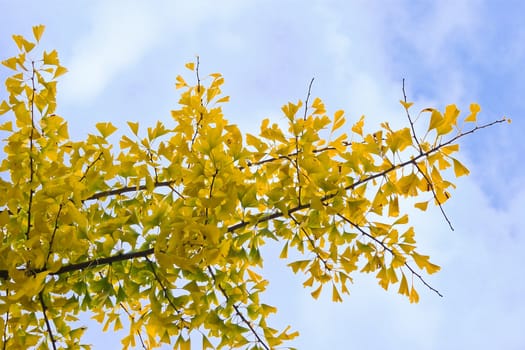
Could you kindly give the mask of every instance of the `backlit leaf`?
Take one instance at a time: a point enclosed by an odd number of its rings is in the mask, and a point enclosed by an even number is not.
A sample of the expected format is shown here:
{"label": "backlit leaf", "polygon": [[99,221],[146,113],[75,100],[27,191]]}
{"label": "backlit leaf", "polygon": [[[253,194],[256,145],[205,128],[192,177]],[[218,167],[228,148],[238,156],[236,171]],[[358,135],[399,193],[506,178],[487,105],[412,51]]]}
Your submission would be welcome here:
{"label": "backlit leaf", "polygon": [[406,102],[402,100],[400,100],[400,102],[407,111],[414,103],[412,102]]}
{"label": "backlit leaf", "polygon": [[323,285],[321,283],[317,289],[312,292],[311,291],[311,295],[314,299],[318,299],[318,297],[319,297],[322,290]]}
{"label": "backlit leaf", "polygon": [[345,123],[344,112],[343,110],[339,110],[335,112],[334,116],[333,125],[331,131],[332,133],[336,130],[340,128]]}
{"label": "backlit leaf", "polygon": [[476,122],[477,116],[481,109],[479,105],[475,103],[471,103],[473,104],[470,104],[470,111],[471,113],[465,118],[465,122]]}
{"label": "backlit leaf", "polygon": [[7,103],[6,101],[2,101],[0,104],[0,115],[7,113],[11,108],[10,107]]}
{"label": "backlit leaf", "polygon": [[116,131],[117,129],[112,123],[108,122],[99,122],[101,123],[97,123],[96,126],[97,129],[104,138],[106,138]]}
{"label": "backlit leaf", "polygon": [[464,165],[454,158],[452,158],[454,167],[454,172],[456,177],[465,176],[463,175],[468,175],[470,172]]}
{"label": "backlit leaf", "polygon": [[413,286],[410,290],[409,299],[410,303],[418,303],[419,301],[419,295]]}
{"label": "backlit leaf", "polygon": [[139,127],[139,123],[135,122],[128,121],[127,123],[129,127],[133,133],[133,134],[137,136],[138,134]]}
{"label": "backlit leaf", "polygon": [[45,26],[43,25],[38,25],[32,27],[34,37],[37,42],[39,42],[45,29]]}
{"label": "backlit leaf", "polygon": [[424,201],[422,202],[418,202],[414,204],[415,207],[423,211],[426,211],[428,206],[428,201]]}

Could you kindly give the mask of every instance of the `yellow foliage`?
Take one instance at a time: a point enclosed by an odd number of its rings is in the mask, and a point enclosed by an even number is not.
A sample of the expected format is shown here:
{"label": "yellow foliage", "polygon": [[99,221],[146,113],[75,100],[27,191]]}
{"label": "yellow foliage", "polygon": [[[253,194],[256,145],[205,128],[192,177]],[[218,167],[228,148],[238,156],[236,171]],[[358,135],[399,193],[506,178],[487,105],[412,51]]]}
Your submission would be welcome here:
{"label": "yellow foliage", "polygon": [[[460,150],[456,140],[485,126],[462,132],[456,123],[460,112],[455,105],[448,105],[443,113],[428,107],[421,112],[430,114],[425,137],[414,136],[411,119],[408,126],[395,131],[385,122],[375,132],[364,134],[364,115],[350,127],[351,138],[344,132],[347,128],[343,110],[336,111],[330,119],[321,98],[315,98],[309,109],[300,102],[285,104],[281,109],[288,123],[287,130],[267,119],[262,121],[259,135],[244,134],[224,117],[222,107],[230,98],[222,94],[223,77],[217,72],[200,79],[198,61],[185,64],[192,76],[175,78],[180,94],[178,107],[171,112],[174,121],[143,127],[137,122],[127,122],[131,134],[121,135],[118,143],[108,140],[118,129],[109,122],[98,122],[85,140],[71,140],[66,120],[55,114],[57,77],[65,73],[56,50],[42,52],[33,66],[25,55],[35,56],[44,30],[42,25],[33,27],[34,43],[19,35],[12,36],[20,53],[1,62],[15,73],[6,79],[7,100],[0,102],[2,145],[5,155],[0,164],[0,287],[1,339],[10,339],[7,348],[25,348],[35,345],[40,338],[24,342],[15,336],[19,329],[37,330],[39,335],[56,335],[72,348],[79,346],[83,329],[72,329],[68,323],[82,310],[90,310],[106,330],[123,328],[121,317],[129,318],[129,334],[122,339],[123,348],[135,347],[139,341],[153,349],[167,342],[179,349],[190,349],[191,332],[202,332],[202,348],[238,348],[255,341],[260,348],[275,347],[296,337],[298,332],[278,331],[267,324],[268,316],[278,310],[260,301],[269,281],[257,272],[264,260],[261,248],[269,239],[282,242],[281,259],[295,258],[287,264],[293,272],[305,275],[304,286],[311,289],[312,298],[319,298],[325,284],[332,284],[332,301],[342,302],[342,293],[348,294],[353,273],[374,272],[381,287],[399,284],[398,292],[416,303],[420,298],[413,285],[409,288],[405,272],[424,282],[416,270],[431,274],[440,270],[428,257],[416,252],[415,230],[408,225],[405,197],[432,196],[414,205],[424,211],[431,201],[440,206],[451,196],[447,168],[452,167],[456,178],[470,173],[452,154]],[[474,122],[480,107],[472,103],[466,122]],[[407,113],[413,103],[400,102]]]}

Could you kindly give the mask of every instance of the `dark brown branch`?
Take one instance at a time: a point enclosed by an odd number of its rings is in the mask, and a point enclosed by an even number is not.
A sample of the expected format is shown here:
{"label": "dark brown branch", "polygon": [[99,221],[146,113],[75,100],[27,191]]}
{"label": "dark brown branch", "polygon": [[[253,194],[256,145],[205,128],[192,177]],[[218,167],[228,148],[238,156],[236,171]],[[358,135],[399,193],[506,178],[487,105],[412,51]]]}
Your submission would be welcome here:
{"label": "dark brown branch", "polygon": [[44,301],[43,297],[43,293],[42,290],[39,294],[39,299],[42,309],[42,311],[46,325],[49,336],[52,344],[53,350],[56,350],[56,343],[49,320],[46,313],[47,312],[47,308]]}
{"label": "dark brown branch", "polygon": [[[253,327],[251,323],[244,315],[240,310],[238,306],[234,303],[232,303],[234,309],[237,315],[239,316],[243,323],[247,325],[247,326],[256,338],[259,343],[267,350],[270,350],[270,347],[266,344]],[[213,280],[223,295],[227,302],[229,301],[229,297],[225,290],[217,281],[214,273],[211,267],[209,265],[207,268]]]}
{"label": "dark brown branch", "polygon": [[[147,185],[140,185],[138,186],[126,186],[121,188],[110,190],[100,192],[96,193],[89,197],[85,199],[85,201],[94,200],[100,199],[105,197],[117,195],[121,195],[126,193],[133,192],[142,191],[147,189]],[[170,181],[166,181],[158,182],[154,183],[154,187],[158,188],[159,187],[169,187],[176,182],[172,180]]]}
{"label": "dark brown branch", "polygon": [[[123,254],[120,254],[98,259],[89,260],[84,262],[71,264],[63,266],[55,272],[50,272],[49,275],[60,275],[65,273],[77,271],[96,267],[114,263],[117,262],[134,259],[137,258],[146,257],[154,253],[154,248],[144,250],[140,251],[136,251]],[[0,279],[9,279],[9,274],[7,270],[0,270]],[[32,271],[34,273],[39,273],[47,270],[45,269],[37,269]]]}

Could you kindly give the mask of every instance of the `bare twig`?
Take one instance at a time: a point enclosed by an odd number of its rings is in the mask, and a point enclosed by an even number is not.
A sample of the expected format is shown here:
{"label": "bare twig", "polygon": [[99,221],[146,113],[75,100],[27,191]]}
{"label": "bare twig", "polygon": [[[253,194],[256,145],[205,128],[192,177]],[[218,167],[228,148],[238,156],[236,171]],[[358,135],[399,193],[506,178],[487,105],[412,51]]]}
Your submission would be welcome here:
{"label": "bare twig", "polygon": [[303,120],[306,120],[308,108],[308,104],[311,93],[311,89],[315,78],[313,77],[310,82],[309,85],[307,95],[305,102],[305,104]]}
{"label": "bare twig", "polygon": [[[422,148],[416,135],[416,134],[413,121],[408,110],[408,108],[405,108],[407,116],[408,119],[411,127],[412,133],[412,135],[418,147],[420,153],[422,153]],[[405,80],[403,77],[402,84],[402,93],[403,91],[404,102],[407,103],[407,99],[405,91]]]}
{"label": "bare twig", "polygon": [[[200,125],[204,117],[202,110],[200,111],[199,112],[199,119],[196,124],[195,131],[195,132],[192,138],[191,143],[190,149],[193,147],[194,143],[199,132]],[[197,56],[196,59],[196,69],[195,67],[197,82],[197,92],[199,96],[201,92],[201,81],[199,73],[199,69],[200,63],[199,56]],[[200,105],[202,108],[204,107],[202,97],[200,97]]]}

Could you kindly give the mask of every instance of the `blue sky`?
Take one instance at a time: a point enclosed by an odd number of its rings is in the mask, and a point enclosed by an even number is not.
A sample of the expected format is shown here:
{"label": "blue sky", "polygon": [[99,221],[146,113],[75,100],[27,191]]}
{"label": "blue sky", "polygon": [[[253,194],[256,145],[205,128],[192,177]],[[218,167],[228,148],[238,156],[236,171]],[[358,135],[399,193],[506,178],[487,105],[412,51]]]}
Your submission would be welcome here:
{"label": "blue sky", "polygon": [[[71,135],[81,137],[93,129],[96,122],[109,120],[120,126],[128,119],[149,126],[160,120],[170,123],[169,111],[176,106],[175,76],[184,72],[184,63],[200,56],[202,73],[222,72],[226,79],[225,92],[231,96],[231,102],[225,109],[227,118],[249,132],[256,132],[258,123],[266,116],[279,121],[282,103],[304,99],[310,78],[315,77],[313,95],[323,98],[329,110],[345,109],[351,121],[364,113],[371,128],[384,121],[400,126],[406,120],[398,101],[402,97],[401,82],[405,77],[408,96],[419,109],[430,106],[441,108],[452,102],[465,111],[472,101],[482,106],[481,121],[487,122],[507,115],[514,122],[489,129],[462,141],[462,159],[472,172],[470,177],[457,180],[458,188],[445,208],[456,230],[451,232],[438,210],[412,214],[421,250],[430,255],[443,270],[428,280],[446,296],[442,299],[420,286],[421,303],[413,305],[393,292],[384,292],[371,276],[358,276],[344,304],[332,304],[325,295],[315,302],[301,285],[302,277],[293,275],[270,249],[264,267],[271,284],[265,299],[280,309],[273,322],[278,325],[292,324],[302,335],[291,344],[303,349],[521,349],[525,347],[524,317],[525,313],[525,202],[523,154],[525,70],[525,3],[518,1],[401,1],[75,1],[17,2],[0,0],[0,56],[4,59],[16,51],[9,38],[12,33],[30,34],[32,25],[44,23],[47,27],[42,46],[58,49],[63,63],[70,71],[59,86],[59,113],[69,121]],[[120,348],[118,336],[98,331],[95,324],[86,339],[95,349]],[[2,81],[8,72],[1,70]]]}

